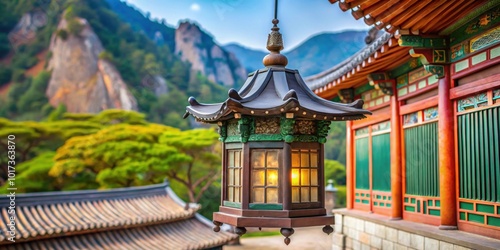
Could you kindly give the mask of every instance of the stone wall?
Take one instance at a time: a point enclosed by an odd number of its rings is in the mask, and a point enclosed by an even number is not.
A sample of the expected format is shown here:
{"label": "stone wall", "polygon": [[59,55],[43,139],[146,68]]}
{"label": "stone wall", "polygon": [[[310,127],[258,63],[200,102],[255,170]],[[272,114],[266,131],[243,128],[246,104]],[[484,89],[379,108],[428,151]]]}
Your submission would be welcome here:
{"label": "stone wall", "polygon": [[[380,220],[380,223],[376,222],[379,218],[371,219],[364,219],[359,216],[350,216],[343,212],[339,213],[334,210],[335,216],[335,231],[333,235],[333,250],[348,249],[358,250],[384,249],[409,249],[450,250],[481,249],[500,249],[500,241],[455,230],[453,231],[445,231],[437,229],[437,227],[400,220],[396,221],[391,221],[387,218]],[[378,216],[361,211],[368,217]],[[394,226],[388,225],[393,223]],[[423,233],[423,230],[428,232]]]}

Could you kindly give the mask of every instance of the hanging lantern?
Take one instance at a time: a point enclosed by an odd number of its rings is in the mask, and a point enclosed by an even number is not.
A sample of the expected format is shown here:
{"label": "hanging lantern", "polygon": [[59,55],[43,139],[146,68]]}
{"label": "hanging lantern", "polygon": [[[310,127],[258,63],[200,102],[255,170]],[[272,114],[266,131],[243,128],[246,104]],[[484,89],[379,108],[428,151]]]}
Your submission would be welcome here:
{"label": "hanging lantern", "polygon": [[271,228],[280,228],[286,244],[290,243],[290,237],[294,232],[293,228],[324,225],[323,231],[329,235],[333,231],[334,217],[327,214],[325,209],[324,160],[324,146],[331,121],[341,121],[361,119],[371,112],[362,109],[363,101],[358,100],[350,104],[335,103],[319,98],[308,88],[297,70],[286,69],[287,58],[279,52],[284,48],[276,17],[272,30],[268,37],[267,48],[270,52],[263,60],[265,68],[251,73],[242,88],[238,91],[231,89],[225,102],[212,104],[201,104],[190,96],[185,117],[191,115],[198,121],[206,123],[216,123],[219,127],[220,139],[223,143],[222,201],[218,212],[213,213],[214,231],[219,231],[222,224],[234,225],[236,234],[243,235],[246,231],[246,227]]}

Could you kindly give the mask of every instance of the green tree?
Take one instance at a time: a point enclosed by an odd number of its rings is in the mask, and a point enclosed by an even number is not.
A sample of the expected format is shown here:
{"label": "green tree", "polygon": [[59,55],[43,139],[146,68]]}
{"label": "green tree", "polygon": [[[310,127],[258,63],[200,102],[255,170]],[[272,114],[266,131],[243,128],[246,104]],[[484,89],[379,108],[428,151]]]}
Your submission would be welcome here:
{"label": "green tree", "polygon": [[168,131],[173,132],[178,132],[178,130],[170,127],[154,124],[141,125],[117,124],[101,130],[94,134],[82,136],[73,137],[66,141],[64,145],[58,149],[55,158],[55,164],[48,174],[60,180],[70,177],[81,177],[82,186],[87,183],[86,189],[96,186],[100,188],[110,188],[134,186],[158,183],[162,181],[168,168],[173,162],[185,160],[183,156],[178,154],[175,148],[158,142],[161,134]]}
{"label": "green tree", "polygon": [[214,131],[210,129],[197,129],[180,132],[166,132],[160,138],[160,143],[174,147],[188,160],[178,161],[171,165],[166,174],[171,179],[183,185],[187,190],[187,195],[190,202],[197,203],[203,195],[205,191],[209,189],[214,181],[220,178],[220,167],[221,163],[218,139],[218,134]]}
{"label": "green tree", "polygon": [[345,122],[333,122],[330,126],[330,131],[325,144],[325,158],[338,161],[343,164],[346,164],[346,150],[345,152],[346,146],[346,126]]}
{"label": "green tree", "polygon": [[12,70],[10,68],[3,65],[0,65],[0,87],[10,82],[12,75]]}
{"label": "green tree", "polygon": [[[50,170],[54,163],[53,159],[55,152],[51,151],[47,151],[30,160],[21,163],[16,166],[16,171],[18,174],[16,177],[16,184],[17,192],[22,193],[30,192],[49,191],[59,191],[63,187],[59,184],[56,179],[48,175],[49,170]],[[4,185],[0,190],[5,194],[9,185]]]}
{"label": "green tree", "polygon": [[329,179],[332,179],[334,181],[335,185],[345,185],[346,183],[346,173],[345,166],[341,163],[337,161],[331,160],[325,160],[324,164],[325,174],[325,182],[326,184]]}

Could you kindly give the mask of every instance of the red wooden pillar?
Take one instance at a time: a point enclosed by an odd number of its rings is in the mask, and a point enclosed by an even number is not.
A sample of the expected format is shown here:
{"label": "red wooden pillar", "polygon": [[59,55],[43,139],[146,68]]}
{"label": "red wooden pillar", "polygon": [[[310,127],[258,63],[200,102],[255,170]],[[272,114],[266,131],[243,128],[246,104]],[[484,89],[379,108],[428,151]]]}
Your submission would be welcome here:
{"label": "red wooden pillar", "polygon": [[352,126],[353,122],[351,121],[347,121],[346,124],[346,179],[346,183],[347,187],[346,192],[346,203],[348,209],[353,209],[354,205],[354,149],[354,138]]}
{"label": "red wooden pillar", "polygon": [[457,229],[457,217],[455,179],[455,163],[454,128],[453,105],[450,99],[450,89],[451,85],[449,65],[444,65],[444,77],[439,79],[438,86],[439,91],[438,102],[438,109],[439,119],[438,123],[439,139],[439,162],[440,184],[441,210],[441,224],[439,228],[445,230],[452,230]]}
{"label": "red wooden pillar", "polygon": [[403,197],[402,192],[402,182],[401,143],[401,126],[400,111],[399,102],[396,93],[396,84],[393,84],[393,93],[394,93],[391,97],[391,139],[390,143],[391,157],[391,186],[392,206],[391,219],[402,219],[402,208],[403,204],[402,201]]}

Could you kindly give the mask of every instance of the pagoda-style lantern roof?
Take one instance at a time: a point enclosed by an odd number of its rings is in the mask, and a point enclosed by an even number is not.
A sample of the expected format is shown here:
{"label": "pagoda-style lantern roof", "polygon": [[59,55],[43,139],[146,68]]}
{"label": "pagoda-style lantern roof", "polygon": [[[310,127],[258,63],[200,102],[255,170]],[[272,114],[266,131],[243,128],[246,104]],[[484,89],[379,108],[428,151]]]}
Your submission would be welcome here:
{"label": "pagoda-style lantern roof", "polygon": [[197,120],[208,123],[213,123],[234,118],[235,114],[254,116],[274,116],[289,113],[294,113],[294,118],[304,118],[318,120],[353,120],[365,118],[364,114],[370,114],[370,111],[362,110],[363,100],[358,100],[350,104],[335,103],[323,99],[317,96],[308,88],[297,70],[286,69],[284,66],[277,66],[273,65],[256,71],[250,74],[245,83],[240,90],[230,89],[228,95],[228,99],[222,103],[210,104],[202,104],[197,102],[194,97],[189,98],[190,106],[187,107],[187,112],[195,117]]}

